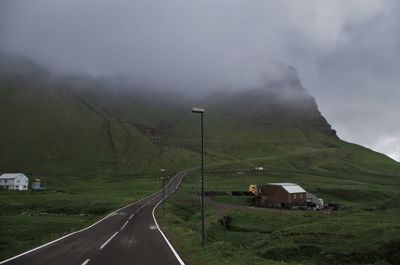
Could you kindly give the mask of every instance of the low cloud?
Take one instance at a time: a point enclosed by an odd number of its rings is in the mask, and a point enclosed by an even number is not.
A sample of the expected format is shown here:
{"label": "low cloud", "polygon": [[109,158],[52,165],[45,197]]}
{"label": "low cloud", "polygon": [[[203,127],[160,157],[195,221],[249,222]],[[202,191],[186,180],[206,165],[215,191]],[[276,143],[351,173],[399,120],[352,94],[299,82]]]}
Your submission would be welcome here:
{"label": "low cloud", "polygon": [[26,55],[54,70],[65,72],[83,71],[94,75],[111,74],[124,74],[132,79],[154,84],[161,87],[178,87],[182,89],[196,91],[218,87],[229,88],[247,87],[259,85],[266,76],[277,76],[276,66],[281,63],[295,66],[305,87],[316,97],[322,111],[342,138],[368,146],[398,159],[400,155],[394,144],[399,142],[398,118],[399,114],[400,33],[399,24],[400,3],[395,0],[380,1],[370,0],[284,1],[262,0],[249,1],[235,0],[206,0],[197,2],[180,0],[119,0],[115,1],[97,0],[81,1],[77,0],[61,1],[44,0],[30,1],[3,0],[0,4],[0,50]]}

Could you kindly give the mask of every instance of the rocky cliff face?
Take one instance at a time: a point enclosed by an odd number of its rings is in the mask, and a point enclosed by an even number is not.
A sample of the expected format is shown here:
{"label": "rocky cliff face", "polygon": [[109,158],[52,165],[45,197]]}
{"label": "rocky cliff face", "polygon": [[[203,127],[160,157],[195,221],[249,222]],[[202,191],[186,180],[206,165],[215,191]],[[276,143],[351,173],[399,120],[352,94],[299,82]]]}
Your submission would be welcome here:
{"label": "rocky cliff face", "polygon": [[293,67],[286,67],[285,72],[276,79],[271,78],[266,80],[261,86],[250,89],[247,88],[241,91],[232,92],[226,91],[217,92],[203,100],[202,104],[214,110],[222,112],[243,123],[257,125],[263,125],[267,127],[278,128],[286,127],[313,128],[333,137],[337,137],[336,132],[322,115],[319,110],[316,101],[307,91],[302,85],[296,71]]}

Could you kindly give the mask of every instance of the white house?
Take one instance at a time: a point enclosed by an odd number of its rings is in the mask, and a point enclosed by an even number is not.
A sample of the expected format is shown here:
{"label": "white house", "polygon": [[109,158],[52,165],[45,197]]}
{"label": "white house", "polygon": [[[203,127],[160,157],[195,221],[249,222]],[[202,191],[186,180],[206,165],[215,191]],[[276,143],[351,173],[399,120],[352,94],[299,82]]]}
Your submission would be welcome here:
{"label": "white house", "polygon": [[12,190],[28,190],[29,180],[24,174],[20,173],[5,173],[0,176],[0,188],[2,188]]}

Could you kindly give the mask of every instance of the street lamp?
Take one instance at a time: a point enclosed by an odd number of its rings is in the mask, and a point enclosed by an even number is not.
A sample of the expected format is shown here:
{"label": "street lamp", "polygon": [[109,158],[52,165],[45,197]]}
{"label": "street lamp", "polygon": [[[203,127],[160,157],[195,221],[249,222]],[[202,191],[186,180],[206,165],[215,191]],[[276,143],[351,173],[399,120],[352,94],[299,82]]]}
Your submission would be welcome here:
{"label": "street lamp", "polygon": [[201,221],[202,227],[202,245],[204,248],[205,244],[205,232],[204,213],[204,156],[204,146],[203,127],[203,115],[205,110],[201,108],[192,108],[192,112],[201,114],[201,209],[202,223]]}
{"label": "street lamp", "polygon": [[163,168],[161,169],[160,170],[160,171],[162,175],[160,178],[161,180],[162,196],[163,200],[165,196],[165,176],[164,178],[166,170]]}
{"label": "street lamp", "polygon": [[164,177],[163,176],[159,179],[161,179],[161,186],[162,194],[162,198],[163,200],[165,196],[164,185]]}

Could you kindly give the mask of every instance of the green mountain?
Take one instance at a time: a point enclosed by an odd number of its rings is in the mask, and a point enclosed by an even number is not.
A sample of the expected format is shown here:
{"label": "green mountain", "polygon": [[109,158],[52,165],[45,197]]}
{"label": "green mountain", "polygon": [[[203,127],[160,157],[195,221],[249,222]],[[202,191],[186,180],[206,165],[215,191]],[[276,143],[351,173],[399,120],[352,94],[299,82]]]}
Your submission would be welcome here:
{"label": "green mountain", "polygon": [[[327,152],[342,162],[345,167],[364,167],[374,171],[375,165],[391,172],[399,167],[398,163],[385,156],[359,146],[348,144],[338,139],[335,132],[319,112],[315,101],[302,86],[293,67],[285,67],[283,77],[267,82],[261,87],[239,91],[217,92],[195,96],[177,91],[148,89],[144,86],[129,85],[112,78],[96,78],[84,75],[58,76],[52,74],[27,59],[3,54],[0,58],[0,118],[1,122],[0,139],[0,171],[20,171],[36,173],[57,173],[90,172],[106,169],[121,169],[144,168],[167,165],[177,167],[192,166],[199,151],[199,119],[189,111],[192,106],[206,107],[205,126],[206,156],[209,162],[234,160],[274,155],[303,149]],[[331,161],[321,158],[308,162],[320,167],[331,167]]]}

